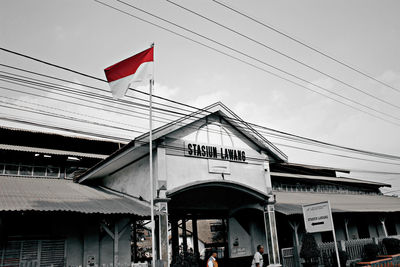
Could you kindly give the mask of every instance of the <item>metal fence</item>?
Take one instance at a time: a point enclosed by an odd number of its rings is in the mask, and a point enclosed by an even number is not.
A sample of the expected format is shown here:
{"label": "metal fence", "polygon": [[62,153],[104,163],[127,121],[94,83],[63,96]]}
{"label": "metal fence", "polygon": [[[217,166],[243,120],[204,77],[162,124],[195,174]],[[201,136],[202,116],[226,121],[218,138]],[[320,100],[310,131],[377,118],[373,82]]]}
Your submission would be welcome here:
{"label": "metal fence", "polygon": [[281,249],[282,261],[282,266],[287,267],[294,267],[296,266],[295,259],[295,248],[293,247],[289,247],[291,248],[287,248]]}
{"label": "metal fence", "polygon": [[367,238],[363,239],[351,240],[345,241],[345,249],[348,255],[350,261],[351,260],[358,259],[362,258],[363,254],[363,249],[366,244],[369,244],[373,243],[373,239],[371,238]]}
{"label": "metal fence", "polygon": [[[373,243],[378,244],[380,250],[379,255],[387,255],[386,249],[382,242],[385,237],[380,237],[378,238],[369,238],[352,240],[344,241],[339,241],[338,246],[339,250],[344,250],[347,252],[349,261],[357,260],[363,257],[364,245]],[[334,242],[328,242],[326,243],[320,243],[318,244],[320,251],[319,263],[323,266],[328,263],[332,265],[332,256],[335,252]],[[288,267],[296,267],[295,248],[293,247],[282,249],[282,260],[283,266]],[[395,237],[400,239],[400,235],[395,236],[388,236],[391,237]],[[400,257],[395,260],[400,262],[400,260]]]}

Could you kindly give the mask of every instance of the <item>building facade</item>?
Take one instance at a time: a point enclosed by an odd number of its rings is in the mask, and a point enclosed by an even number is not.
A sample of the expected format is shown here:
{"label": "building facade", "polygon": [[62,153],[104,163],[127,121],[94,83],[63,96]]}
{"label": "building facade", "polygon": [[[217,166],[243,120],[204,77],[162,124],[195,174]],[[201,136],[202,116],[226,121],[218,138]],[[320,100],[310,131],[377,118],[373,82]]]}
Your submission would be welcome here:
{"label": "building facade", "polygon": [[132,261],[131,244],[132,226],[138,221],[149,218],[150,210],[148,203],[132,198],[127,197],[107,189],[94,186],[81,185],[73,182],[72,178],[105,158],[120,147],[119,143],[25,130],[0,127],[0,266],[110,266],[115,266],[116,262],[123,266],[130,266]]}
{"label": "building facade", "polygon": [[[288,163],[286,155],[221,103],[217,103],[153,131],[153,179],[156,209],[156,255],[147,255],[169,267],[190,260],[191,266],[203,265],[202,259],[206,259],[210,248],[217,248],[220,266],[248,266],[258,244],[264,246],[268,265],[296,266],[287,264],[287,251],[291,251],[291,262],[299,263],[298,253],[304,231],[301,205],[330,200],[338,240],[349,241],[400,235],[400,198],[382,196],[379,188],[391,185],[349,178],[340,177],[340,173],[349,173],[343,170]],[[137,226],[150,218],[149,135],[145,134],[126,144],[3,128],[0,149],[0,266],[100,266],[129,265],[137,260],[138,251],[151,243],[148,233],[139,243]],[[314,234],[319,244],[333,243],[330,232]]]}
{"label": "building facade", "polygon": [[[181,119],[154,131],[153,171],[154,185],[153,191],[157,193],[158,210],[163,214],[158,217],[158,258],[172,265],[179,255],[179,226],[186,228],[186,222],[191,221],[193,232],[193,249],[195,255],[199,255],[197,221],[207,219],[222,219],[226,228],[224,239],[223,256],[220,260],[220,266],[241,266],[241,259],[251,257],[259,244],[266,246],[270,264],[279,264],[280,260],[272,188],[269,168],[270,162],[284,162],[288,159],[283,153],[236,116],[220,102],[204,110]],[[79,183],[100,185],[125,194],[150,201],[149,182],[149,159],[148,134],[139,137],[114,154],[76,179]],[[169,223],[171,227],[172,257],[169,261],[168,243],[168,227]],[[187,250],[187,243],[182,246]]]}

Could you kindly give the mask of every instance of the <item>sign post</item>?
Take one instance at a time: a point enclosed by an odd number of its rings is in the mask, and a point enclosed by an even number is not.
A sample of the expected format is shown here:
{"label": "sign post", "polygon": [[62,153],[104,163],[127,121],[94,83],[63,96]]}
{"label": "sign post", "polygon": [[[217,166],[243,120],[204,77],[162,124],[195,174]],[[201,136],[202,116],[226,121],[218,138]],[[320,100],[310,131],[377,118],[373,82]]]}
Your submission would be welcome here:
{"label": "sign post", "polygon": [[335,232],[332,215],[331,209],[329,201],[305,205],[302,206],[304,218],[305,228],[307,233],[323,232],[328,231],[332,231],[333,235],[337,261],[339,267],[341,267],[340,262],[337,244]]}

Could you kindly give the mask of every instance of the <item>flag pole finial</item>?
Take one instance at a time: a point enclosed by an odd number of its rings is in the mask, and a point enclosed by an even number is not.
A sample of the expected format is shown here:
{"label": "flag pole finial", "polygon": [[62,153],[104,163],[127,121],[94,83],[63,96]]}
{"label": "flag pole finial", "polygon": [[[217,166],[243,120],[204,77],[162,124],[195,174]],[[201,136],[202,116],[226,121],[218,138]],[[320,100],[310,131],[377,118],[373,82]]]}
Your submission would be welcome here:
{"label": "flag pole finial", "polygon": [[150,46],[152,49],[154,46],[154,42],[152,42]]}

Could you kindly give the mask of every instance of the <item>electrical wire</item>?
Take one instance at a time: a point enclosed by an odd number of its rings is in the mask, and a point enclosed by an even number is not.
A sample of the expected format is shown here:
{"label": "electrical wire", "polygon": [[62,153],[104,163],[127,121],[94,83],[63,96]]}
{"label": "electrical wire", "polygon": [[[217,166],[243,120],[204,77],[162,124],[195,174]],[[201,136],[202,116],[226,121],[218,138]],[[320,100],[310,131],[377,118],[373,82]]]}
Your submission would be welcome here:
{"label": "electrical wire", "polygon": [[249,36],[231,28],[216,21],[210,18],[192,10],[176,3],[170,0],[165,0],[179,8],[204,19],[221,27],[242,37],[247,39],[263,47],[297,63],[303,66],[327,77],[328,77],[337,82],[355,90],[380,102],[391,106],[400,110],[400,106],[399,106],[365,91],[344,81],[318,69],[289,55],[283,52],[253,38]]}
{"label": "electrical wire", "polygon": [[[329,145],[325,143],[324,143],[324,145]],[[268,129],[270,130],[269,127]],[[66,81],[65,79],[64,81]],[[369,153],[368,151],[367,153]],[[260,125],[260,127],[261,127],[261,126]],[[263,128],[264,128],[264,127],[263,126]],[[322,143],[323,143],[323,142],[322,141]]]}
{"label": "electrical wire", "polygon": [[[348,150],[351,152],[360,153],[368,155],[374,153],[375,156],[386,157],[387,155],[381,153],[372,152],[368,151],[364,151],[347,147],[335,145],[324,142],[295,135],[280,131],[255,124],[249,123],[251,126],[262,129],[258,130],[272,137],[283,138],[290,141],[305,141],[304,143],[310,142],[314,145],[319,145],[322,147],[332,147],[339,149]],[[76,83],[64,79],[60,79],[56,77],[42,74],[13,67],[8,65],[0,64],[0,65],[8,67],[22,71],[58,80],[65,82],[70,82],[78,85],[83,86],[94,89],[102,90],[100,88],[78,83]],[[282,135],[289,136],[285,137],[271,133],[266,132],[265,130],[275,132]],[[124,110],[132,112],[133,110],[127,109],[123,106],[117,110]],[[135,114],[139,113],[140,114],[147,116],[147,114],[138,112],[136,110]],[[94,102],[90,98],[83,101]],[[119,112],[121,114],[131,116],[132,114],[123,113]],[[192,109],[199,110],[197,107],[190,106]],[[178,108],[181,110],[192,112],[192,111],[185,109]],[[29,78],[28,77],[20,75],[16,75],[19,77]],[[50,90],[40,89],[45,91],[46,92],[53,92]],[[115,108],[114,106],[101,103],[104,105],[109,106]],[[136,118],[149,119],[146,117],[138,117]],[[70,97],[80,100],[82,99],[71,96]],[[11,74],[12,73],[1,71],[0,72]],[[188,106],[188,105],[178,102],[182,105]],[[389,158],[393,158],[393,156],[389,154]],[[45,97],[40,95],[34,94],[36,96]],[[160,122],[166,122],[168,121],[163,121],[157,120]],[[66,102],[72,104],[75,102]],[[114,112],[116,111],[110,110],[106,110],[109,111]],[[153,116],[156,118],[161,118],[157,116]],[[160,103],[154,102],[161,105],[164,105]],[[13,90],[5,88],[3,89],[9,90]],[[39,81],[36,78],[35,81]],[[26,92],[26,94],[32,94]],[[84,106],[88,105],[80,104]],[[398,160],[400,157],[396,157]],[[58,100],[61,101],[66,101],[64,100]]]}
{"label": "electrical wire", "polygon": [[[136,10],[138,10],[146,14],[156,18],[165,22],[169,24],[184,30],[190,33],[205,39],[209,41],[219,45],[231,51],[239,54],[245,57],[255,61],[263,65],[267,66],[284,74],[311,85],[331,94],[332,94],[345,100],[358,105],[375,112],[400,121],[400,118],[397,117],[385,112],[383,112],[372,107],[361,103],[350,98],[330,90],[313,82],[307,80],[299,76],[284,70],[248,54],[218,41],[214,39],[198,33],[194,31],[184,27],[176,23],[172,22],[157,15],[151,13],[121,0],[116,0],[116,1],[126,5]],[[93,0],[96,2],[103,3],[97,0]]]}
{"label": "electrical wire", "polygon": [[[63,119],[67,119],[80,122],[97,125],[98,126],[109,127],[114,129],[135,132],[143,135],[143,132],[131,129],[127,129],[108,125],[90,121],[74,118],[67,116],[53,113],[46,111],[35,109],[30,108],[26,108],[20,105],[14,103],[12,106],[6,106],[11,104],[7,103],[9,102],[1,101],[0,99],[0,103],[7,104],[5,105],[0,105],[0,106],[16,110],[24,111],[38,114],[50,116]],[[379,161],[367,159],[356,157],[348,156],[337,154],[324,152],[292,146],[286,144],[282,144],[276,143],[276,144],[281,146],[304,150],[316,153],[320,153],[324,154],[347,158],[367,161],[385,164],[400,165],[400,162],[399,164],[388,162]],[[8,99],[15,100],[15,99],[7,97],[2,97]],[[184,148],[178,147],[174,147],[181,150]],[[172,146],[167,146],[170,148],[175,148]]]}
{"label": "electrical wire", "polygon": [[306,43],[301,41],[290,35],[280,30],[275,27],[255,19],[251,16],[246,14],[243,12],[217,0],[211,0],[213,1],[221,6],[238,14],[252,21],[289,39],[327,58],[353,71],[378,83],[395,91],[400,92],[400,89],[394,87],[372,76],[372,75],[360,70],[360,69],[352,66],[332,56],[327,53],[320,50]]}

